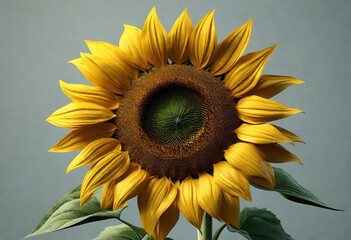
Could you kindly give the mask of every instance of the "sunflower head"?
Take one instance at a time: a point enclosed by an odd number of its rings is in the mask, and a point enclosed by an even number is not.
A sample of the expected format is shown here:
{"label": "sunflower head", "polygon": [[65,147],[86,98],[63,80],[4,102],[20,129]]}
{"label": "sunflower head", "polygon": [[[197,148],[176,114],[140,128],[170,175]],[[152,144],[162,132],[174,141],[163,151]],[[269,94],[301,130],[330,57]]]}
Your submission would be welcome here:
{"label": "sunflower head", "polygon": [[188,176],[211,171],[213,167],[212,164],[219,162],[223,159],[223,151],[236,141],[234,130],[239,124],[239,119],[236,114],[234,97],[218,78],[214,78],[211,74],[188,65],[170,65],[160,68],[154,68],[133,82],[130,90],[124,95],[116,114],[116,136],[121,142],[124,149],[128,151],[133,161],[141,165],[149,174],[160,177],[165,176],[181,180]]}
{"label": "sunflower head", "polygon": [[303,142],[294,133],[268,122],[288,117],[301,111],[269,99],[291,85],[303,82],[289,76],[271,75],[262,75],[263,68],[274,50],[274,46],[242,56],[250,38],[252,19],[232,32],[218,45],[212,10],[194,28],[186,9],[176,21],[168,34],[157,17],[154,7],[147,18],[142,29],[126,25],[118,46],[104,42],[86,41],[92,54],[82,54],[80,58],[71,61],[94,86],[60,83],[62,90],[73,102],[54,112],[47,120],[52,124],[73,130],[49,150],[59,152],[64,152],[83,149],[68,167],[67,172],[77,167],[92,164],[82,183],[81,204],[89,200],[95,190],[103,186],[101,205],[103,209],[124,207],[128,200],[137,195],[141,221],[147,233],[158,239],[164,239],[179,219],[179,209],[187,220],[196,227],[200,228],[204,212],[221,221],[238,227],[239,197],[251,201],[249,182],[272,188],[275,184],[273,169],[268,162],[301,162],[298,158],[278,143]]}

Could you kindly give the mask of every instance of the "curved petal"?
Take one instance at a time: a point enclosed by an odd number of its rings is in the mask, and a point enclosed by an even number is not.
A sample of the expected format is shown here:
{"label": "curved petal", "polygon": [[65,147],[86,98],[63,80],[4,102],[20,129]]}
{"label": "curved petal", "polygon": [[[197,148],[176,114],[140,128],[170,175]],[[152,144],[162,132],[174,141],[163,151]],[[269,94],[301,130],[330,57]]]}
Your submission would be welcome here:
{"label": "curved petal", "polygon": [[130,161],[128,152],[123,152],[115,150],[105,155],[88,170],[82,183],[80,198],[80,205],[82,205],[89,200],[93,192],[101,186],[106,183],[112,181],[116,179],[126,172],[129,166]]}
{"label": "curved petal", "polygon": [[230,194],[236,196],[243,198],[249,201],[251,201],[251,196],[249,183],[245,177],[238,171],[232,167],[229,163],[225,161],[221,161],[213,165],[214,169],[213,172],[213,176],[216,183],[222,190],[222,191]]}
{"label": "curved petal", "polygon": [[47,120],[49,122],[54,125],[61,127],[75,129],[89,125],[107,121],[111,119],[116,116],[114,113],[104,107],[93,103],[83,102],[72,102],[61,108],[55,111]]}
{"label": "curved petal", "polygon": [[287,76],[271,75],[262,75],[259,80],[255,87],[245,94],[246,95],[255,95],[266,98],[270,98],[276,95],[284,90],[288,87],[292,85],[298,84],[305,83],[304,81],[291,77]]}
{"label": "curved petal", "polygon": [[130,199],[136,196],[140,193],[142,189],[145,185],[149,177],[148,173],[140,168],[140,165],[135,163],[130,163],[129,169],[125,172],[125,177],[116,183],[115,187],[114,196],[113,209],[114,211],[120,208]]}
{"label": "curved petal", "polygon": [[104,123],[100,123],[80,128],[72,131],[65,136],[57,143],[48,150],[51,152],[66,152],[75,151],[83,148],[91,142],[101,138],[107,138],[111,137],[114,133],[116,129],[116,125],[109,123],[102,122]]}
{"label": "curved petal", "polygon": [[154,236],[155,240],[164,240],[176,224],[179,218],[179,209],[178,209],[176,201],[174,201],[170,206],[162,215],[159,219],[156,225],[154,232]]}
{"label": "curved petal", "polygon": [[272,125],[276,128],[286,137],[293,141],[294,142],[300,142],[305,143],[300,137],[284,128],[281,127],[276,125]]}
{"label": "curved petal", "polygon": [[237,98],[243,97],[246,93],[255,87],[262,73],[264,67],[269,58],[275,49],[276,45],[273,46],[260,51],[251,53],[246,55],[239,59],[239,60],[235,65],[233,69],[225,75],[224,82],[227,88],[231,91],[233,96]]}
{"label": "curved petal", "polygon": [[[137,64],[134,60],[134,59],[119,48],[119,47],[107,42],[85,40],[86,43],[89,49],[93,55],[98,57],[102,59],[109,59],[115,61],[116,65],[121,65],[121,63],[124,68],[138,68]],[[131,76],[134,77],[134,75]]]}
{"label": "curved petal", "polygon": [[110,59],[103,59],[93,55],[89,54],[81,53],[81,58],[70,61],[69,62],[75,65],[90,82],[97,86],[99,86],[117,94],[123,94],[129,87],[129,83],[137,78],[137,70],[131,67],[127,64],[122,61],[122,60],[118,63]]}
{"label": "curved petal", "polygon": [[110,181],[103,185],[103,189],[101,201],[101,209],[104,210],[112,209],[113,205],[113,200],[114,192],[116,181]]}
{"label": "curved petal", "polygon": [[267,124],[261,124],[255,125],[247,124],[243,124],[235,130],[235,132],[238,138],[243,141],[259,144],[280,143],[292,143],[293,145],[293,141],[287,137],[282,133],[275,127],[273,125]]}
{"label": "curved petal", "polygon": [[215,181],[213,177],[207,173],[201,173],[203,174],[199,174],[198,193],[198,201],[201,208],[213,217],[219,220],[220,220],[221,206],[222,199],[223,195],[221,190],[219,186],[215,183]]}
{"label": "curved petal", "polygon": [[187,220],[198,229],[201,229],[202,220],[203,218],[204,212],[201,208],[198,202],[198,182],[200,181],[190,178],[192,177],[188,177],[181,182],[179,187],[178,204],[179,209]]}
{"label": "curved petal", "polygon": [[221,218],[227,225],[230,224],[238,228],[239,228],[239,221],[240,205],[239,198],[228,193],[223,191],[222,205],[221,212]]}
{"label": "curved petal", "polygon": [[269,164],[264,161],[258,148],[254,144],[248,143],[240,142],[230,146],[227,150],[225,150],[224,156],[227,161],[236,169],[240,171],[245,175],[248,180],[258,184],[264,186],[271,188],[275,187],[275,181],[273,168]]}
{"label": "curved petal", "polygon": [[297,113],[304,112],[298,109],[288,107],[276,101],[271,100],[256,96],[251,96],[245,97],[240,99],[237,105],[237,109],[239,118],[244,121],[249,123],[256,124],[260,124],[288,117]]}
{"label": "curved petal", "polygon": [[63,92],[72,100],[76,102],[87,102],[94,103],[109,109],[112,110],[117,109],[119,106],[118,98],[111,92],[99,87],[89,86],[81,84],[70,84],[66,83],[61,80],[60,81],[60,85]]}
{"label": "curved petal", "polygon": [[96,162],[105,155],[115,150],[117,151],[121,151],[121,145],[119,141],[113,138],[101,138],[99,139],[94,141],[90,143],[85,147],[83,151],[78,154],[72,162],[71,162],[66,171],[66,175],[70,171],[78,167],[84,166]]}
{"label": "curved petal", "polygon": [[170,59],[178,64],[180,64],[184,62],[188,59],[188,41],[193,30],[193,25],[190,19],[186,7],[185,9],[176,21],[168,35],[168,55]]}
{"label": "curved petal", "polygon": [[268,162],[275,163],[294,162],[302,163],[298,157],[290,152],[285,148],[282,146],[278,144],[266,144],[264,145],[257,145],[263,156],[263,159]]}
{"label": "curved petal", "polygon": [[243,53],[249,41],[251,33],[252,25],[252,18],[249,21],[237,29],[232,32],[218,45],[213,57],[211,61],[210,71],[212,75],[216,76],[217,75],[221,75],[227,72],[232,69],[237,61]]}
{"label": "curved petal", "polygon": [[215,10],[213,10],[202,18],[197,25],[191,35],[189,41],[189,57],[192,64],[196,67],[202,69],[206,68],[208,65],[217,45],[217,37],[213,15]]}
{"label": "curved petal", "polygon": [[155,228],[158,221],[162,214],[167,210],[177,197],[177,190],[171,180],[165,177],[159,178],[153,177],[144,187],[138,196],[138,204],[141,222],[145,230],[150,237]]}
{"label": "curved petal", "polygon": [[121,50],[133,57],[134,60],[137,64],[141,70],[146,70],[150,68],[150,65],[146,59],[145,55],[142,50],[141,43],[141,30],[136,27],[129,25],[124,24],[124,28],[125,28],[119,41],[119,46]]}
{"label": "curved petal", "polygon": [[153,65],[158,67],[162,67],[166,65],[168,60],[167,49],[167,33],[158,18],[156,11],[156,6],[150,12],[143,26],[141,36],[141,41],[142,49],[144,53],[147,60]]}
{"label": "curved petal", "polygon": [[133,68],[122,60],[118,62],[110,59],[103,59],[94,55],[83,53],[81,53],[81,57],[85,65],[87,70],[93,78],[88,80],[92,82],[93,84],[104,88],[117,94],[122,94],[129,89],[130,81],[137,79],[137,70]]}

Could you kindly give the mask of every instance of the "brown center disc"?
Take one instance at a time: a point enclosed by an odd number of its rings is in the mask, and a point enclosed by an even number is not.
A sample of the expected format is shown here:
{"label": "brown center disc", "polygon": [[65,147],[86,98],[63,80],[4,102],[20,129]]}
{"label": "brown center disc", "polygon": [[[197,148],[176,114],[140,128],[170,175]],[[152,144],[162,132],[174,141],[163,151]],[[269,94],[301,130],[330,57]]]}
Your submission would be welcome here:
{"label": "brown center disc", "polygon": [[[183,65],[170,65],[162,68],[153,68],[149,73],[145,73],[139,78],[132,82],[131,88],[126,92],[120,102],[120,106],[116,114],[116,123],[117,127],[116,136],[120,141],[124,150],[129,152],[131,161],[137,163],[152,176],[164,176],[181,179],[191,175],[195,176],[199,173],[212,171],[213,164],[223,160],[223,151],[236,142],[234,131],[239,125],[240,121],[236,113],[234,97],[219,79],[212,76],[209,73],[191,66]],[[158,134],[164,128],[157,128],[151,118],[158,114],[151,114],[155,99],[162,95],[161,99],[169,96],[171,97],[178,94],[185,95],[191,104],[186,109],[194,110],[194,126],[190,125],[191,132],[182,139],[183,132],[178,136],[170,135],[167,139],[167,132]],[[154,129],[160,129],[156,134]],[[161,134],[163,138],[157,136]]]}

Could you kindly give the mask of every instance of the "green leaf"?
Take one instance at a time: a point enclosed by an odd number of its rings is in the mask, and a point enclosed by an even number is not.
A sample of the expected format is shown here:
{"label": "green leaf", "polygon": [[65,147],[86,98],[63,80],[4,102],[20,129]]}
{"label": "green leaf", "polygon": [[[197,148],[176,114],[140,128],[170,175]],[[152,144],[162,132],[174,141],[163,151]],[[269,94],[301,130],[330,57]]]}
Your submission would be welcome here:
{"label": "green leaf", "polygon": [[309,191],[303,187],[288,173],[282,169],[274,167],[274,171],[276,182],[276,186],[272,189],[261,186],[251,183],[251,185],[257,188],[268,191],[275,191],[279,193],[284,197],[290,200],[298,203],[310,205],[327,209],[338,211],[342,211],[342,210],[331,207],[321,201],[314,195]]}
{"label": "green leaf", "polygon": [[250,208],[246,208],[241,211],[239,216],[240,230],[232,226],[228,226],[228,230],[233,232],[237,232],[248,239],[255,240],[293,240],[284,230],[281,225],[280,221],[274,214],[269,211],[265,209]]}
{"label": "green leaf", "polygon": [[[116,226],[111,226],[104,229],[94,240],[117,240],[115,239],[122,240],[141,240],[142,238],[139,234],[134,231],[131,227],[125,224],[121,224]],[[144,237],[147,233],[141,228],[139,228],[140,232],[144,232]]]}
{"label": "green leaf", "polygon": [[249,234],[249,233],[244,230],[240,229],[237,228],[231,225],[230,225],[226,228],[231,232],[235,232],[239,234],[249,240],[253,240],[252,239]]}
{"label": "green leaf", "polygon": [[100,201],[101,195],[99,191],[93,194],[92,199],[90,200],[81,207],[80,206],[80,193],[81,185],[79,185],[69,193],[65,195],[49,210],[38,224],[29,235],[25,237],[29,237],[44,233],[46,233],[63,229],[91,222],[96,221],[112,218],[120,219],[121,212],[125,209],[123,208],[116,211],[105,210],[101,210],[100,205]]}

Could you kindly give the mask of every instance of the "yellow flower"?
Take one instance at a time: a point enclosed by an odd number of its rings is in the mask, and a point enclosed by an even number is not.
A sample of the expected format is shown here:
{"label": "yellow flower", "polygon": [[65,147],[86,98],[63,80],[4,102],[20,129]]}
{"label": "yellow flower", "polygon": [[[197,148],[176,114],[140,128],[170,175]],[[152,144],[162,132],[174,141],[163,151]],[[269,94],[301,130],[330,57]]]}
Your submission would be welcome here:
{"label": "yellow flower", "polygon": [[221,221],[238,227],[239,197],[251,201],[249,181],[272,189],[275,185],[274,171],[268,162],[301,162],[298,158],[278,143],[303,142],[299,137],[285,129],[268,123],[301,112],[269,99],[291,85],[304,82],[289,76],[262,75],[262,70],[276,46],[271,47],[242,56],[251,35],[252,19],[232,32],[218,45],[212,10],[194,27],[185,9],[167,35],[153,8],[147,18],[142,29],[127,25],[119,43],[120,47],[104,42],[85,41],[92,54],[83,53],[80,58],[71,61],[94,86],[60,83],[62,90],[73,102],[54,112],[47,120],[52,124],[72,130],[49,151],[62,152],[84,149],[67,167],[67,173],[77,167],[92,164],[83,181],[81,191],[81,205],[89,200],[95,190],[103,186],[101,208],[115,210],[126,205],[128,200],[137,196],[142,225],[149,235],[153,234],[156,239],[164,239],[177,222],[180,211],[191,224],[200,230],[204,212]]}

